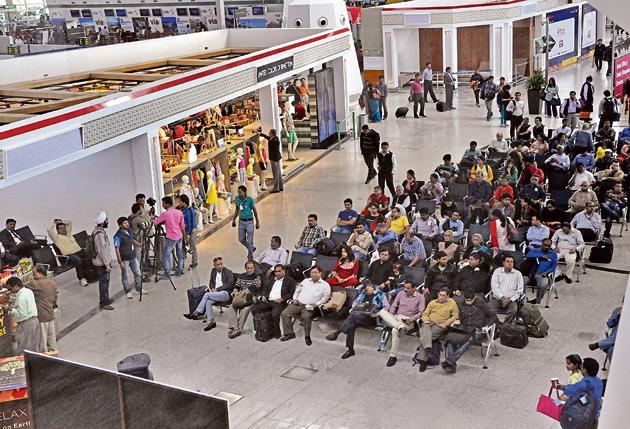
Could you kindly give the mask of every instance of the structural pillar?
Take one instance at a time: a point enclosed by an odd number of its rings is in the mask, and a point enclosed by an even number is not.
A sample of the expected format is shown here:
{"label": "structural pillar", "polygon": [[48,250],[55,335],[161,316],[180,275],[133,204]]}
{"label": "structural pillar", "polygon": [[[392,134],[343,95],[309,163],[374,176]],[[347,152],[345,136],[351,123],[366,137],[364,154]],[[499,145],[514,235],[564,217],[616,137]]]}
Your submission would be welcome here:
{"label": "structural pillar", "polygon": [[135,174],[135,193],[144,193],[147,197],[152,196],[159,202],[164,195],[164,189],[162,177],[161,162],[161,153],[159,139],[156,128],[155,132],[148,133],[144,133],[130,140],[132,160],[134,166],[133,170]]}
{"label": "structural pillar", "polygon": [[396,41],[395,32],[393,28],[383,30],[383,46],[384,68],[384,74],[387,85],[392,88],[395,88],[399,86],[399,80],[398,63]]}
{"label": "structural pillar", "polygon": [[453,73],[457,73],[458,69],[457,36],[457,28],[452,26],[443,28],[443,65],[444,69],[439,72],[445,72],[446,67],[451,67]]}
{"label": "structural pillar", "polygon": [[343,57],[339,57],[326,64],[333,69],[336,121],[340,122],[340,130],[343,132],[348,130],[349,125],[347,120],[349,116],[349,98],[346,75],[347,73],[347,68],[346,59]]}

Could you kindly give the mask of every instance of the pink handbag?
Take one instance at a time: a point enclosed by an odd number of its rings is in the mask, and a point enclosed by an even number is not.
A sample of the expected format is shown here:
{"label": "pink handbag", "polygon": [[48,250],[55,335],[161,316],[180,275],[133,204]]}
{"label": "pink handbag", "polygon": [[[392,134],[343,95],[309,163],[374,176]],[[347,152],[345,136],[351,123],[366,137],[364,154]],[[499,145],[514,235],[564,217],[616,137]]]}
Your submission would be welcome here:
{"label": "pink handbag", "polygon": [[537,408],[537,412],[541,413],[557,421],[561,420],[560,419],[560,415],[563,409],[563,405],[556,405],[556,402],[550,397],[554,389],[555,389],[559,400],[559,392],[552,386],[548,395],[541,394],[538,401]]}

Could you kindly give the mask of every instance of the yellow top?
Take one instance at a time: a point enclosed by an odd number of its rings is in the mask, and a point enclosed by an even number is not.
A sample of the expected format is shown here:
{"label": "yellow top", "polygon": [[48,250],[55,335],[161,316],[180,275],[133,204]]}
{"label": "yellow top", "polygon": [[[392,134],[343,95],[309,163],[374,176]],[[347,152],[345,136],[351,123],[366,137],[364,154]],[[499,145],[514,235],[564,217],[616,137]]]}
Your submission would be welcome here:
{"label": "yellow top", "polygon": [[430,321],[439,324],[445,323],[449,325],[458,320],[459,316],[458,307],[456,303],[452,298],[448,298],[446,302],[441,303],[436,299],[430,302],[425,309],[422,315],[422,321],[426,323]]}
{"label": "yellow top", "polygon": [[577,372],[572,373],[569,378],[569,380],[567,384],[574,384],[582,380],[583,378],[583,376],[581,372],[577,371]]}
{"label": "yellow top", "polygon": [[391,218],[390,229],[394,231],[398,234],[402,234],[409,225],[409,222],[407,217],[402,215],[399,218],[395,219]]}
{"label": "yellow top", "polygon": [[206,204],[217,204],[218,202],[218,198],[217,189],[214,180],[210,176],[207,181],[208,185],[208,190],[206,200]]}
{"label": "yellow top", "polygon": [[248,164],[246,168],[246,173],[248,178],[253,177],[254,175],[254,171],[253,166],[252,164]]}

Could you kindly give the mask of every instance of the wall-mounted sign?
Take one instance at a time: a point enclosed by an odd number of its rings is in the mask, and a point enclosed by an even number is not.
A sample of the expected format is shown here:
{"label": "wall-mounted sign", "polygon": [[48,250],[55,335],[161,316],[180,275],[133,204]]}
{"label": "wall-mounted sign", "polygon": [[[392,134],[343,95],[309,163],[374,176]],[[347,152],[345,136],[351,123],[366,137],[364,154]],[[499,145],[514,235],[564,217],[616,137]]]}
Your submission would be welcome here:
{"label": "wall-mounted sign", "polygon": [[293,70],[293,66],[294,62],[293,56],[291,56],[257,68],[257,82],[261,82],[272,78],[280,75],[286,72]]}

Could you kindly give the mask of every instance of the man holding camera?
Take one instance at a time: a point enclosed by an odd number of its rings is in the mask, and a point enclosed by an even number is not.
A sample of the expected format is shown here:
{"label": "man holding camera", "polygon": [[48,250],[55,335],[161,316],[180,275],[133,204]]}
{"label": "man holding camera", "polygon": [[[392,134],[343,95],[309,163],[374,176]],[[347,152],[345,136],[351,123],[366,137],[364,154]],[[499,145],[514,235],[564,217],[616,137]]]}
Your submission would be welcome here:
{"label": "man holding camera", "polygon": [[[138,261],[142,262],[142,251],[144,243],[151,226],[152,216],[145,211],[144,203],[137,202],[132,205],[131,209],[132,213],[129,219],[130,226],[133,233],[133,247]],[[146,249],[145,254],[144,265],[148,266],[150,263],[148,249]]]}
{"label": "man holding camera", "polygon": [[77,242],[72,234],[72,224],[71,220],[54,219],[53,224],[47,228],[48,235],[64,257],[66,256],[70,265],[76,269],[77,277],[83,287],[88,286],[87,276],[87,272],[90,268],[91,263],[85,252]]}

